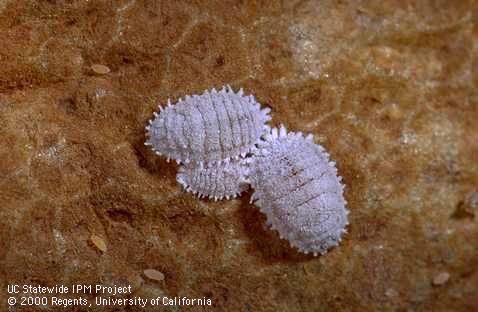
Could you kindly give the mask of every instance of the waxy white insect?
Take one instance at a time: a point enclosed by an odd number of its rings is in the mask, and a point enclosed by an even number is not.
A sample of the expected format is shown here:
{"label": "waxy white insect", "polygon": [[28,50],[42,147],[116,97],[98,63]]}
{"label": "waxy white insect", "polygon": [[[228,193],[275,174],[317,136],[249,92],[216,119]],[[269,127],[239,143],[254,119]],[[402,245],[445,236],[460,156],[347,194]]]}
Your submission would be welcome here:
{"label": "waxy white insect", "polygon": [[157,155],[163,155],[169,159],[173,159],[180,163],[192,163],[201,167],[204,165],[209,166],[228,160],[245,156],[254,146],[267,129],[266,122],[270,120],[269,108],[261,109],[260,105],[252,95],[245,96],[241,88],[236,94],[230,86],[225,86],[221,91],[207,90],[201,95],[186,96],[184,100],[180,99],[174,106],[168,100],[168,105],[164,109],[160,107],[160,114],[155,113],[155,117],[146,128],[148,138],[145,144],[151,146]]}
{"label": "waxy white insect", "polygon": [[239,195],[249,187],[248,183],[244,180],[247,173],[247,164],[251,159],[240,158],[203,168],[189,164],[181,165],[177,177],[177,181],[188,191],[198,195],[199,198],[206,197],[217,200],[233,198]]}
{"label": "waxy white insect", "polygon": [[272,130],[266,124],[270,119],[268,108],[262,110],[252,95],[244,96],[242,89],[236,93],[228,86],[217,92],[215,88],[200,95],[187,96],[173,105],[168,101],[168,106],[159,112],[146,128],[148,138],[145,144],[151,146],[156,153],[173,159],[182,164],[177,175],[177,180],[186,190],[199,196],[212,198],[216,200],[234,198],[248,188],[249,183],[255,191],[251,199],[267,217],[267,224],[302,253],[325,254],[328,249],[339,244],[348,224],[348,212],[343,194],[344,188],[334,162],[329,161],[329,155],[322,146],[314,143],[312,135],[304,137],[302,133],[287,132],[284,126]]}
{"label": "waxy white insect", "polygon": [[305,137],[300,133],[288,132],[282,125],[279,130],[275,128],[258,144],[259,149],[255,154],[251,165],[249,179],[252,187],[255,191],[251,199],[267,217],[267,223],[292,245],[303,253],[324,254],[330,247],[339,245],[342,234],[346,232],[348,210],[345,208],[346,202],[343,196],[343,187],[334,162],[329,161],[329,156],[321,145],[314,144],[312,134]]}

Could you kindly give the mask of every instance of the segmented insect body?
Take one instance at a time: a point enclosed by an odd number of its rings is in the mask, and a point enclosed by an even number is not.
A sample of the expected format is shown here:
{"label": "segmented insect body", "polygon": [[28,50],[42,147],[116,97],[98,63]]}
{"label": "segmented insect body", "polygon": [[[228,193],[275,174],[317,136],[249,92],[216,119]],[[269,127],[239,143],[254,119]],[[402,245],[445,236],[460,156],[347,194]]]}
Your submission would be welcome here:
{"label": "segmented insect body", "polygon": [[329,162],[329,156],[323,147],[314,143],[311,135],[305,137],[300,133],[287,133],[286,129],[282,126],[280,130],[274,129],[259,144],[259,149],[255,156],[250,169],[250,181],[252,187],[255,191],[251,200],[267,215],[268,223],[272,228],[278,231],[280,236],[288,240],[290,244],[305,253],[324,254],[330,247],[338,245],[348,223],[347,219],[348,211],[345,206],[346,202],[343,196],[343,187],[334,162]]}
{"label": "segmented insect body", "polygon": [[217,92],[215,88],[200,95],[187,96],[172,106],[168,100],[168,106],[159,112],[146,128],[148,138],[145,144],[151,145],[156,154],[171,158],[182,164],[177,175],[177,181],[187,190],[201,197],[208,197],[217,199],[235,197],[247,189],[249,182],[255,191],[251,199],[267,217],[267,223],[292,245],[304,253],[325,254],[330,247],[338,245],[348,223],[347,216],[346,202],[343,196],[343,187],[334,162],[329,161],[329,156],[323,147],[314,143],[311,135],[305,137],[300,133],[287,132],[283,126],[279,129],[270,129],[265,123],[270,120],[268,108],[262,110],[252,95],[244,96],[242,89],[236,93],[228,86]]}
{"label": "segmented insect body", "polygon": [[242,89],[236,93],[228,86],[218,92],[214,89],[207,91],[200,95],[186,96],[184,100],[180,99],[176,105],[168,105],[150,121],[150,125],[146,127],[148,139],[145,144],[150,145],[156,153],[174,159],[179,163],[193,163],[200,166],[204,164],[208,166],[226,160],[243,156],[251,150],[267,128],[266,123],[271,118],[268,114],[271,109],[261,109],[259,104],[252,95],[244,96]]}
{"label": "segmented insect body", "polygon": [[226,162],[222,162],[208,167],[201,168],[197,166],[190,164],[181,165],[177,176],[177,180],[186,190],[198,195],[200,197],[207,197],[219,200],[224,198],[228,199],[232,197],[234,198],[248,188],[248,183],[244,182],[248,171],[247,164],[250,159],[241,158]]}

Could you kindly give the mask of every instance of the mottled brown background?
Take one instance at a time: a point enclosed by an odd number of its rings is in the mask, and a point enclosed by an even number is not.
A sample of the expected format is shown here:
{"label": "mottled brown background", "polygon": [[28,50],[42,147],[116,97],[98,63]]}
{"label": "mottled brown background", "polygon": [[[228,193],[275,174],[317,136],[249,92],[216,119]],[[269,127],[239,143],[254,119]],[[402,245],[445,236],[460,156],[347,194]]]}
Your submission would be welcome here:
{"label": "mottled brown background", "polygon": [[[478,311],[478,10],[475,1],[93,1],[51,1],[0,0],[0,311],[6,311],[6,284],[132,284],[136,295],[151,298],[159,296],[210,297],[214,305],[209,311]],[[349,232],[341,246],[321,258],[299,254],[275,233],[263,229],[265,218],[248,202],[251,192],[236,200],[215,203],[185,194],[175,182],[176,166],[156,157],[144,144],[144,128],[159,103],[226,84],[244,88],[272,110],[274,124],[284,123],[291,129],[314,133],[317,141],[329,150],[347,186],[345,194],[351,211]],[[152,281],[142,273],[146,268],[164,272],[164,281]],[[100,252],[89,239],[94,234],[104,239],[108,251]],[[105,64],[112,72],[102,75],[93,73],[92,64]],[[139,308],[95,308],[91,311],[135,311]],[[161,311],[196,311],[202,308],[164,307]],[[433,284],[435,278],[446,271],[450,279]],[[12,308],[8,311],[29,311],[34,309]],[[87,311],[72,307],[66,311]]]}

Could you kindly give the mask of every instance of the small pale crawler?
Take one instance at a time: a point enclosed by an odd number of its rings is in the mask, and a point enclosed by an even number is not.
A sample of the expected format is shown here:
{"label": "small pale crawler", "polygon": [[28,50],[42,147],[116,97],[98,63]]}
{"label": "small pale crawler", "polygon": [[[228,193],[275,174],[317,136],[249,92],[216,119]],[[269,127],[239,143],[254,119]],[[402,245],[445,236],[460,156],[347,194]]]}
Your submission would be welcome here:
{"label": "small pale crawler", "polygon": [[260,105],[252,95],[245,96],[241,88],[236,94],[230,86],[226,86],[219,92],[214,89],[207,91],[200,95],[186,96],[184,100],[180,99],[174,106],[168,100],[168,105],[164,109],[160,107],[160,114],[154,113],[155,117],[146,128],[148,138],[145,144],[150,145],[157,154],[175,160],[179,163],[192,163],[200,167],[213,165],[225,161],[243,156],[250,151],[268,128],[265,123],[270,120],[269,108],[261,109]]}
{"label": "small pale crawler", "polygon": [[234,198],[239,195],[249,187],[245,180],[245,176],[248,170],[247,165],[249,159],[240,158],[207,167],[201,168],[190,164],[182,165],[179,169],[177,176],[177,180],[186,190],[195,194],[199,197],[208,197],[215,200]]}
{"label": "small pale crawler", "polygon": [[293,247],[304,253],[325,254],[328,249],[339,244],[342,234],[346,232],[348,210],[343,195],[344,188],[334,162],[329,161],[329,156],[321,145],[314,144],[312,135],[305,137],[300,133],[287,132],[282,125],[279,130],[274,128],[258,145],[259,149],[255,154],[251,166],[249,178],[252,187],[255,191],[251,199],[267,217],[267,222],[273,230],[277,230],[281,238],[287,239]]}

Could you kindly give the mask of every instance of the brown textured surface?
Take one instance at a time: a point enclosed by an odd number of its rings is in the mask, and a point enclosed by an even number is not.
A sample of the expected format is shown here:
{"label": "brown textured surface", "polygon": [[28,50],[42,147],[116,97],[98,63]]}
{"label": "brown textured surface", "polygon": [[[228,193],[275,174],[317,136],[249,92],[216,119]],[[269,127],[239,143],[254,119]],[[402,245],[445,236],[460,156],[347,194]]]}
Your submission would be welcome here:
{"label": "brown textured surface", "polygon": [[[136,296],[155,297],[163,295],[213,298],[213,311],[323,311],[327,310],[470,311],[478,309],[478,43],[477,4],[472,1],[156,1],[26,1],[0,0],[0,251],[1,311],[6,310],[6,284],[132,284]],[[300,254],[263,227],[265,219],[248,201],[250,193],[238,200],[214,203],[184,193],[175,182],[176,167],[155,156],[143,145],[145,125],[159,103],[228,83],[256,94],[259,101],[272,108],[273,124],[285,123],[291,129],[311,132],[331,153],[347,186],[345,194],[351,211],[349,232],[341,246],[320,259]],[[164,281],[149,280],[142,274],[148,268],[164,273]],[[93,234],[104,240],[107,251],[101,252],[89,240]],[[107,65],[111,71],[101,76],[90,68],[95,64]],[[437,286],[432,281],[445,271],[450,279]],[[97,308],[93,311],[132,311],[137,309]],[[202,310],[164,307],[163,311]]]}

